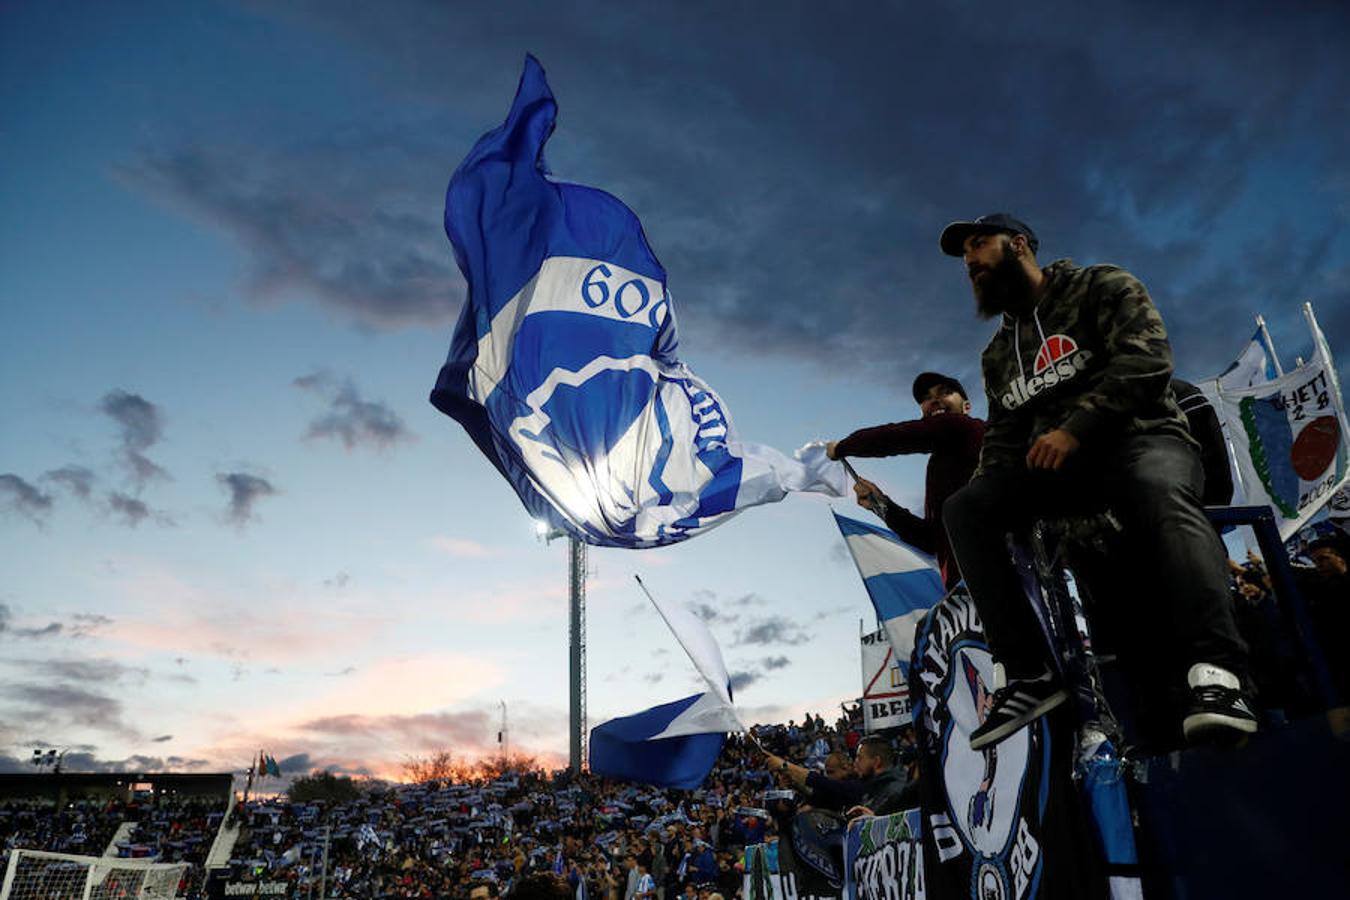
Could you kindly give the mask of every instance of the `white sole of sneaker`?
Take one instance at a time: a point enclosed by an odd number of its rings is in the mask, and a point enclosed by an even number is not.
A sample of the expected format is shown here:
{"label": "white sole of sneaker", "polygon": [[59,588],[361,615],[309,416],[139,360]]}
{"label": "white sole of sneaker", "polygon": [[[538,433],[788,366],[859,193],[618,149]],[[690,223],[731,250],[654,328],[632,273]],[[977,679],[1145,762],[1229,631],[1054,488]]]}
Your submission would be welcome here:
{"label": "white sole of sneaker", "polygon": [[1215,713],[1197,713],[1186,717],[1183,721],[1183,734],[1188,741],[1199,738],[1204,738],[1225,732],[1236,731],[1249,734],[1258,731],[1258,724],[1254,720]]}
{"label": "white sole of sneaker", "polygon": [[978,737],[971,737],[970,750],[977,751],[1000,742],[1031,722],[1063,703],[1068,697],[1067,690],[1061,690],[1046,698],[1032,709],[1024,716],[1009,722]]}

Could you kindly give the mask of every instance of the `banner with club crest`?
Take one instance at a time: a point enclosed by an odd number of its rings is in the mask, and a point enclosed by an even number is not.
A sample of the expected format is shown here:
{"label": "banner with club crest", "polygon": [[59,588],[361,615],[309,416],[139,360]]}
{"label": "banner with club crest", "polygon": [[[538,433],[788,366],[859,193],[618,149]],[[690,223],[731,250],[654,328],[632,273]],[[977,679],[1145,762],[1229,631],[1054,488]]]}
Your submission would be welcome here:
{"label": "banner with club crest", "polygon": [[1071,778],[1073,743],[1072,714],[1067,706],[1042,717],[995,745],[977,751],[970,748],[970,733],[983,722],[993,701],[993,661],[976,608],[964,585],[958,585],[931,610],[919,629],[911,673],[911,693],[919,758],[923,821],[924,883],[927,898],[984,900],[1086,900],[1105,896],[1106,887]]}

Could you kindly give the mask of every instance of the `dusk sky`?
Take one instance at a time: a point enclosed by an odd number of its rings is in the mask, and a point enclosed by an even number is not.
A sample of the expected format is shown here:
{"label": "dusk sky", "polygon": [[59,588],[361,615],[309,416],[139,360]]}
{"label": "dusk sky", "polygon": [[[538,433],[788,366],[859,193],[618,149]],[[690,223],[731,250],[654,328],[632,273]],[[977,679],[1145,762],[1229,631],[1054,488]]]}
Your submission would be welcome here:
{"label": "dusk sky", "polygon": [[[566,545],[542,545],[515,495],[457,425],[426,402],[465,292],[441,224],[445,183],[472,143],[506,116],[527,51],[541,60],[560,107],[547,158],[556,179],[603,187],[633,207],[669,276],[686,363],[721,394],[743,439],[785,449],[918,414],[908,389],[916,371],[942,369],[978,387],[978,356],[993,327],[977,319],[964,269],[936,246],[945,222],[1008,209],[1038,230],[1042,261],[1116,262],[1144,280],[1169,325],[1179,374],[1201,379],[1231,362],[1263,312],[1286,367],[1312,346],[1299,306],[1312,301],[1346,384],[1350,377],[1350,13],[1344,3],[666,3],[43,3],[0,6],[0,772],[26,770],[33,747],[68,748],[69,769],[241,770],[261,746],[293,774],[316,767],[396,777],[404,757],[447,749],[466,758],[493,751],[503,700],[514,745],[562,763],[567,750]],[[670,549],[590,551],[589,682],[590,724],[698,691],[695,672],[632,579],[702,610],[722,645],[746,720],[781,721],[812,709],[831,719],[859,690],[858,627],[871,608],[823,497],[795,495]],[[908,506],[922,505],[922,459],[858,465]],[[849,500],[837,510],[872,521]]]}

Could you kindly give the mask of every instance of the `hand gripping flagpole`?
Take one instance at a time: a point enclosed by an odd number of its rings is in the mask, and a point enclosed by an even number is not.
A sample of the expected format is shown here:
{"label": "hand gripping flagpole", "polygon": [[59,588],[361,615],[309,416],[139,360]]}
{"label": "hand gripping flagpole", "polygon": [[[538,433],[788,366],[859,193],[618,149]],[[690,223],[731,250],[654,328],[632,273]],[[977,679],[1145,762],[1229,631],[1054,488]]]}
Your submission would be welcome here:
{"label": "hand gripping flagpole", "polygon": [[[863,498],[859,498],[859,504],[885,521],[888,513],[887,499],[880,491],[876,491]],[[865,480],[859,475],[845,457],[838,460],[842,465],[848,475],[854,479],[855,483],[861,482]],[[864,498],[872,504],[864,503]]]}

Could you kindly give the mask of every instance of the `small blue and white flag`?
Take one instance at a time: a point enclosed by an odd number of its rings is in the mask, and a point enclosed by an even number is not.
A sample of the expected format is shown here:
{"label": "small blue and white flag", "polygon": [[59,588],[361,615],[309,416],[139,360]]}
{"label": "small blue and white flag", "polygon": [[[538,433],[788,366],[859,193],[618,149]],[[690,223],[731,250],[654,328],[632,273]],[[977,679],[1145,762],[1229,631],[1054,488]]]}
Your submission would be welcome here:
{"label": "small blue and white flag", "polygon": [[593,774],[673,788],[694,789],[701,785],[715,763],[728,731],[747,731],[734,709],[730,680],[721,652],[706,623],[686,607],[655,597],[638,578],[640,584],[710,689],[706,692],[647,709],[634,715],[610,720],[591,730],[589,760]]}
{"label": "small blue and white flag", "polygon": [[1222,373],[1201,383],[1202,389],[1214,386],[1220,391],[1225,391],[1252,387],[1266,383],[1278,377],[1277,367],[1266,341],[1263,329],[1259,324],[1251,339],[1238,356]]}
{"label": "small blue and white flag", "polygon": [[720,523],[745,507],[780,500],[790,491],[815,491],[843,497],[848,481],[841,465],[826,458],[823,444],[807,445],[793,459],[769,447],[739,443],[723,401],[678,359],[675,317],[665,275],[635,215],[615,197],[591,187],[554,182],[547,177],[542,150],[554,127],[557,106],[538,61],[529,56],[506,123],[481,138],[452,176],[446,196],[445,227],[469,291],[430,400],[439,410],[456,419],[509,482],[533,517],[601,546],[652,547],[680,541]]}
{"label": "small blue and white flag", "polygon": [[897,662],[905,673],[915,645],[915,628],[919,620],[941,599],[945,592],[942,580],[933,558],[907,545],[887,529],[835,514],[835,519],[862,578],[880,621],[886,630]]}
{"label": "small blue and white flag", "polygon": [[696,789],[703,783],[720,754],[725,738],[725,730],[712,731],[702,730],[706,726],[695,725],[699,730],[688,733],[689,723],[698,720],[709,705],[720,705],[721,700],[709,692],[653,707],[633,715],[612,719],[592,729],[589,742],[589,761],[592,774],[627,781],[633,781],[679,789]]}

